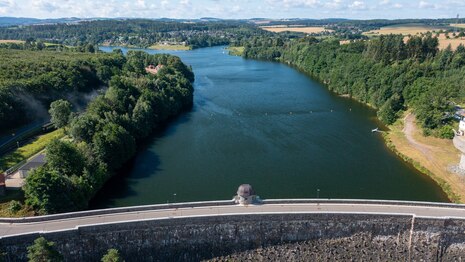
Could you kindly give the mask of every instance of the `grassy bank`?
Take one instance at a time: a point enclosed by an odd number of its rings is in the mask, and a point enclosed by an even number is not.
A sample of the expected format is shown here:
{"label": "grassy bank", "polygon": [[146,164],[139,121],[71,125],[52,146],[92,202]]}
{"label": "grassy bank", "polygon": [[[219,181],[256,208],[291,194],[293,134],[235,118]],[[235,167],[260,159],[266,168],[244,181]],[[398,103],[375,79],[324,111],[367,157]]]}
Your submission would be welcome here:
{"label": "grassy bank", "polygon": [[242,56],[244,51],[245,47],[231,47],[231,46],[226,49],[228,50],[230,55],[237,56]]}
{"label": "grassy bank", "polygon": [[1,197],[0,198],[0,217],[17,217],[34,216],[34,212],[28,207],[24,205],[24,194],[22,190],[7,190],[6,195]]}
{"label": "grassy bank", "polygon": [[192,48],[191,46],[179,45],[151,45],[153,46],[149,46],[148,49],[159,50],[170,50],[181,51],[185,51],[192,50]]}
{"label": "grassy bank", "polygon": [[44,149],[48,143],[49,143],[54,139],[58,139],[64,137],[64,133],[63,129],[59,129],[44,135],[39,136],[29,143],[21,147],[10,153],[5,155],[0,158],[0,172],[4,171],[13,166],[31,157]]}
{"label": "grassy bank", "polygon": [[463,203],[465,199],[465,183],[459,176],[448,171],[448,166],[459,163],[459,152],[453,145],[451,140],[442,139],[431,137],[424,137],[415,124],[411,135],[415,142],[415,145],[407,137],[405,130],[405,123],[403,117],[389,127],[390,131],[384,134],[386,145],[405,161],[412,164],[416,169],[432,178],[441,188],[447,195],[450,200],[455,203]]}

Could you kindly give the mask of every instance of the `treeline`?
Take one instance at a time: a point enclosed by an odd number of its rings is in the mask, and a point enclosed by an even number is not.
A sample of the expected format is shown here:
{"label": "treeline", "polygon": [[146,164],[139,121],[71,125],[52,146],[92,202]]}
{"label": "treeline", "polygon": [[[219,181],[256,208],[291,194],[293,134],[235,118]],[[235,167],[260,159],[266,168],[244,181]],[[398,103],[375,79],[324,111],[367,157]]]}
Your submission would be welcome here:
{"label": "treeline", "polygon": [[455,52],[449,48],[439,51],[437,39],[429,34],[424,37],[415,36],[405,42],[402,36],[396,35],[381,36],[380,38],[369,41],[359,41],[348,44],[341,44],[336,40],[320,41],[314,38],[305,38],[293,41],[282,42],[272,38],[256,39],[247,44],[244,53],[244,57],[282,61],[295,66],[326,84],[330,90],[340,94],[346,94],[362,102],[369,104],[378,109],[378,116],[383,122],[391,124],[399,117],[402,111],[408,108],[412,108],[423,128],[425,133],[448,138],[453,136],[452,126],[453,126],[454,105],[465,102],[465,48],[461,45]]}
{"label": "treeline", "polygon": [[229,44],[231,40],[242,35],[257,34],[262,34],[263,31],[250,24],[239,21],[201,22],[189,23],[174,21],[159,21],[144,19],[129,19],[127,20],[110,20],[90,21],[73,24],[56,24],[23,26],[10,28],[0,27],[0,39],[26,40],[31,37],[42,41],[73,46],[80,46],[88,43],[101,45],[101,44],[121,46],[122,45],[127,46],[148,47],[159,42],[169,41],[168,42],[184,43],[195,48]]}
{"label": "treeline", "polygon": [[[62,212],[85,209],[89,201],[104,184],[113,173],[135,154],[137,142],[146,137],[161,123],[171,117],[192,106],[193,100],[193,86],[194,76],[191,70],[177,57],[169,55],[149,55],[143,52],[129,51],[124,61],[122,72],[117,76],[112,77],[107,91],[93,100],[88,106],[84,113],[77,115],[70,113],[69,104],[65,101],[57,101],[52,104],[51,112],[53,117],[52,121],[59,127],[64,126],[72,140],[56,140],[47,147],[46,154],[46,166],[37,169],[28,176],[24,187],[26,203],[41,214]],[[145,67],[150,64],[162,64],[163,66],[156,75],[145,73]]]}
{"label": "treeline", "polygon": [[107,84],[112,76],[118,74],[122,70],[125,59],[121,53],[100,54],[88,53],[47,51],[49,50],[36,51],[38,42],[27,42],[23,44],[14,44],[22,50],[0,48],[0,124],[0,133],[40,117],[48,118],[46,111],[52,101],[62,98],[68,98],[72,96],[82,96],[89,92]]}

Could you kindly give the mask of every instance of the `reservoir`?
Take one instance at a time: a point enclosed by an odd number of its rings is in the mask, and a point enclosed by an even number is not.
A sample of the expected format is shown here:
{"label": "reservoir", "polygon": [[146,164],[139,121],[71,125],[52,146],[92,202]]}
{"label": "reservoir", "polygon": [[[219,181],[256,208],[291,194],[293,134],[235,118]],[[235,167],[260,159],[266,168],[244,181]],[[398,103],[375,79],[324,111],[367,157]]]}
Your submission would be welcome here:
{"label": "reservoir", "polygon": [[[182,114],[170,122],[138,148],[139,152],[99,193],[91,202],[91,208],[114,207],[173,202],[231,199],[240,183],[250,183],[261,197],[267,199],[290,198],[333,198],[380,199],[432,201],[449,201],[438,185],[399,158],[385,146],[381,133],[371,133],[372,129],[383,126],[376,118],[376,112],[362,104],[333,94],[323,85],[291,67],[278,63],[250,60],[228,55],[222,46],[188,51],[164,51],[144,50],[150,53],[168,52],[181,57],[184,63],[192,66],[196,79],[194,85],[194,105],[191,111]],[[101,47],[105,51],[111,51],[112,47]]]}

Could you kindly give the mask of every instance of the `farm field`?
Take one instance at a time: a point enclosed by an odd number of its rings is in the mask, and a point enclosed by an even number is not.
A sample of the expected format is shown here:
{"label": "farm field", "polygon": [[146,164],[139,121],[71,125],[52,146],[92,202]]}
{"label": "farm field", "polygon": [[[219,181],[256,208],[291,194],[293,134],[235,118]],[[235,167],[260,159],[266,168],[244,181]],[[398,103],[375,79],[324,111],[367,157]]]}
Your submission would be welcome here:
{"label": "farm field", "polygon": [[[414,26],[402,25],[394,26],[384,27],[378,30],[374,30],[367,32],[363,33],[364,35],[369,36],[375,36],[391,34],[400,34],[405,35],[404,41],[407,42],[409,38],[408,35],[418,35],[433,31],[438,32],[447,28],[416,25]],[[451,45],[452,50],[455,50],[460,44],[465,45],[465,38],[463,37],[456,38],[449,32],[449,40],[444,33],[443,33],[438,36],[439,42],[439,48],[444,49]],[[465,24],[451,24],[451,26],[461,27],[465,28]],[[346,44],[345,43],[340,44]]]}
{"label": "farm field", "polygon": [[[445,34],[441,34],[438,36],[439,42],[439,49],[442,50],[446,48],[450,45],[452,50],[456,50],[458,46],[462,44],[463,45],[465,46],[465,37],[461,37],[455,38],[450,32],[449,34],[450,38],[448,39]],[[409,37],[408,36],[404,37],[404,39],[405,44],[408,41]]]}
{"label": "farm field", "polygon": [[450,35],[449,33],[450,39],[447,39],[444,33],[439,36],[439,47],[440,49],[444,49],[451,45],[452,50],[456,50],[459,45],[461,44],[465,46],[465,37],[461,37],[457,38],[453,37],[451,33]]}
{"label": "farm field", "polygon": [[263,26],[262,29],[268,31],[278,33],[287,31],[291,32],[312,33],[330,32],[334,31],[333,30],[329,30],[324,28],[325,27],[301,27],[293,26],[295,27],[279,26]]}
{"label": "farm field", "polygon": [[437,31],[445,29],[446,28],[417,25],[413,26],[405,25],[398,25],[400,26],[395,26],[383,27],[378,30],[373,30],[363,33],[363,34],[368,36],[379,35],[394,34],[411,35],[415,35],[428,32],[431,31]]}
{"label": "farm field", "polygon": [[450,26],[460,28],[465,28],[465,24],[450,24]]}

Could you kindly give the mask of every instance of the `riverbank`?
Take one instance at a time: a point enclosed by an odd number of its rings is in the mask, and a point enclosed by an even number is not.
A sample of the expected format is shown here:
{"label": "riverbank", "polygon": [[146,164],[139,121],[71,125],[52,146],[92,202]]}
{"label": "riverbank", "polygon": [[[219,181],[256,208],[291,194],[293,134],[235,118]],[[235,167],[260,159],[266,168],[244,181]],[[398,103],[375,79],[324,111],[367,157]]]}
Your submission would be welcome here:
{"label": "riverbank", "polygon": [[156,44],[148,47],[148,49],[157,50],[162,50],[179,51],[187,51],[192,50],[192,46],[186,45],[166,45]]}
{"label": "riverbank", "polygon": [[245,48],[246,47],[236,47],[230,46],[225,49],[228,50],[230,55],[237,56],[242,56],[244,52]]}
{"label": "riverbank", "polygon": [[463,203],[465,199],[465,180],[458,175],[449,171],[450,167],[459,163],[460,159],[459,151],[453,145],[452,140],[423,136],[421,130],[417,126],[415,117],[411,112],[407,112],[403,117],[396,121],[393,125],[389,126],[390,131],[386,133],[384,137],[387,145],[391,149],[404,160],[414,165],[418,170],[432,178],[443,190],[448,196],[451,201],[457,203]]}

